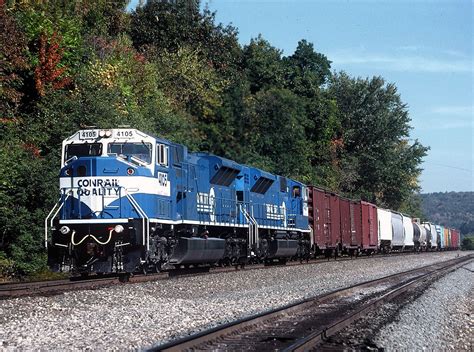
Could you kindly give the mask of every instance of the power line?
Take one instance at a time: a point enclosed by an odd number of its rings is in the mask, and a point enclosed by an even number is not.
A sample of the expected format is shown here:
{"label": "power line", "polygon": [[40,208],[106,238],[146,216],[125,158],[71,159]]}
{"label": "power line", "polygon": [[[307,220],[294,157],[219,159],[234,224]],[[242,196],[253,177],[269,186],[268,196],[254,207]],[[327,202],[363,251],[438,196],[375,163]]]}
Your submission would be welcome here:
{"label": "power line", "polygon": [[472,173],[473,171],[472,169],[468,169],[454,166],[450,165],[449,165],[438,163],[426,161],[424,163],[432,164],[435,165],[444,167],[449,168],[455,169]]}

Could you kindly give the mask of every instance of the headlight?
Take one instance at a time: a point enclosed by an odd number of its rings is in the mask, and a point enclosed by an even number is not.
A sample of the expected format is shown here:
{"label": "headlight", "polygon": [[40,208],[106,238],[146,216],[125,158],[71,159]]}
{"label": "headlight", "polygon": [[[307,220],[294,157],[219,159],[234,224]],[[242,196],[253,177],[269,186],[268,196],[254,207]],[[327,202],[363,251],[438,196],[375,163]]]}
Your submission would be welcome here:
{"label": "headlight", "polygon": [[115,232],[118,233],[122,233],[124,231],[124,227],[121,225],[116,225],[114,229]]}
{"label": "headlight", "polygon": [[67,226],[62,226],[60,229],[61,234],[65,235],[66,234],[70,232],[70,228]]}
{"label": "headlight", "polygon": [[100,130],[99,133],[99,137],[104,138],[108,138],[112,136],[112,131],[108,130]]}

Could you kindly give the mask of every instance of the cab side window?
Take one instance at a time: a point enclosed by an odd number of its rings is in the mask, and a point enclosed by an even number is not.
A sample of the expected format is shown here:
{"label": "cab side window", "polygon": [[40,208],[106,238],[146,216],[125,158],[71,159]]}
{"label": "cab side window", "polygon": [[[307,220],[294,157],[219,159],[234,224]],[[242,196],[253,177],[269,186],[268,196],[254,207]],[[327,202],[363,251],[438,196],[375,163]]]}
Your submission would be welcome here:
{"label": "cab side window", "polygon": [[157,164],[162,165],[160,166],[168,167],[169,163],[169,147],[163,144],[157,144],[157,154],[156,152],[157,158]]}
{"label": "cab side window", "polygon": [[301,197],[301,187],[299,186],[294,186],[292,190],[292,194],[293,198],[297,198]]}

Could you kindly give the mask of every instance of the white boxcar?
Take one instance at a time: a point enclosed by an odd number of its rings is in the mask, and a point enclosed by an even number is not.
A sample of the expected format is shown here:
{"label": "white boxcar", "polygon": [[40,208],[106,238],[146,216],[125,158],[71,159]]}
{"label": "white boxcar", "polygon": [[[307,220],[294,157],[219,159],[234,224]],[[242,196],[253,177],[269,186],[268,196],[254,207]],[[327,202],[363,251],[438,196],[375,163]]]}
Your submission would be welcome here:
{"label": "white boxcar", "polygon": [[393,235],[392,230],[392,215],[390,211],[385,209],[377,208],[378,228],[378,237],[379,247],[381,251],[386,251],[390,249]]}
{"label": "white boxcar", "polygon": [[414,233],[413,226],[413,222],[411,218],[405,215],[401,215],[403,216],[403,220],[404,240],[404,248],[407,249],[414,247],[414,242],[413,237]]}

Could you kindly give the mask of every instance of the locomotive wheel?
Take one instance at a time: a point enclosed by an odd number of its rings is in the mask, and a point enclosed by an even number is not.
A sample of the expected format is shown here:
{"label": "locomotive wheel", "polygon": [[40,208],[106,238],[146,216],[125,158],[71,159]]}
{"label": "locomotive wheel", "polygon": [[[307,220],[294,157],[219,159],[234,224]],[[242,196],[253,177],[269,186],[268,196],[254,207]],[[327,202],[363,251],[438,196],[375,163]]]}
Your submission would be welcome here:
{"label": "locomotive wheel", "polygon": [[162,266],[161,262],[157,262],[154,267],[155,268],[155,272],[158,273],[161,271],[162,267]]}

